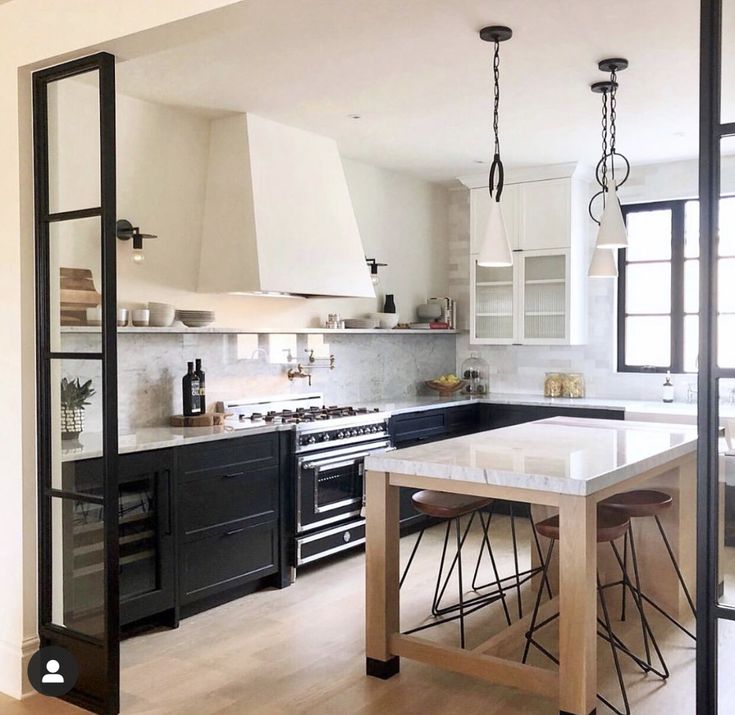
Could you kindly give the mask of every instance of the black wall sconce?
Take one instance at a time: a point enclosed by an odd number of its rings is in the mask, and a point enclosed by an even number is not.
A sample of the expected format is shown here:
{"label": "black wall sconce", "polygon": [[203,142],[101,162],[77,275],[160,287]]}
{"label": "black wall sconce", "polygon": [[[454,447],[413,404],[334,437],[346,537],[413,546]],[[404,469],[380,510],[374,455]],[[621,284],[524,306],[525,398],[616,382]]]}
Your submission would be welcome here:
{"label": "black wall sconce", "polygon": [[116,222],[116,235],[119,240],[126,241],[132,239],[133,243],[133,254],[132,258],[135,263],[141,263],[145,260],[143,252],[143,240],[148,239],[157,238],[158,235],[141,233],[139,227],[134,227],[129,220],[121,219]]}
{"label": "black wall sconce", "polygon": [[385,267],[389,264],[381,263],[377,262],[377,259],[371,258],[366,258],[366,262],[370,268],[370,272],[371,278],[373,285],[379,285],[379,280],[378,271],[379,267]]}

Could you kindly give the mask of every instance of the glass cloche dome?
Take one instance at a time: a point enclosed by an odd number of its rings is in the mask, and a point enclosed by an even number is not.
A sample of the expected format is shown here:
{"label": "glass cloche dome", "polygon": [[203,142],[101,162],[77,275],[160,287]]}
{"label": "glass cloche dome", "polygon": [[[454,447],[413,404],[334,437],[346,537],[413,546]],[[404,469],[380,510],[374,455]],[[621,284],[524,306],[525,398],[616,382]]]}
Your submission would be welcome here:
{"label": "glass cloche dome", "polygon": [[467,382],[463,390],[464,394],[475,395],[484,395],[488,393],[489,389],[489,382],[488,378],[489,368],[487,361],[480,357],[478,353],[472,352],[468,358],[463,361],[460,373],[460,377]]}

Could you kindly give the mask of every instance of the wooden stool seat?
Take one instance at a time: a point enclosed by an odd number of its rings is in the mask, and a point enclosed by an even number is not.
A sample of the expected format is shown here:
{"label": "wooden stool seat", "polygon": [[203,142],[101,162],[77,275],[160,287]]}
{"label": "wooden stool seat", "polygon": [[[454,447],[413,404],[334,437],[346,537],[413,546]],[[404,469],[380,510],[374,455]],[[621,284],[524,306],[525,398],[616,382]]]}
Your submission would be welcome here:
{"label": "wooden stool seat", "polygon": [[[624,535],[629,528],[630,520],[627,514],[622,511],[599,506],[597,514],[597,542],[601,543],[613,541]],[[560,532],[559,525],[559,516],[555,515],[543,521],[536,523],[536,529],[538,533],[552,540],[558,540]]]}
{"label": "wooden stool seat", "polygon": [[622,511],[630,517],[650,517],[655,516],[668,509],[673,505],[673,497],[668,493],[656,490],[633,490],[609,497],[600,503],[604,506]]}
{"label": "wooden stool seat", "polygon": [[482,498],[457,494],[453,494],[430,490],[423,490],[412,495],[413,507],[418,511],[429,516],[445,519],[454,519],[471,513],[488,506],[492,503],[493,499]]}

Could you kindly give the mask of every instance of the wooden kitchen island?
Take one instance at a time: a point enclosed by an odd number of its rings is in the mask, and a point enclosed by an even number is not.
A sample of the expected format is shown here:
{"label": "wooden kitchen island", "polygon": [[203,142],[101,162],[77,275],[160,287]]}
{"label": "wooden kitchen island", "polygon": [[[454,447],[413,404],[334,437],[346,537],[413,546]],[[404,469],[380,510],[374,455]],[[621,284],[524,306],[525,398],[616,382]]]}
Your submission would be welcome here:
{"label": "wooden kitchen island", "polygon": [[[665,525],[685,578],[694,594],[696,485],[696,430],[682,425],[559,417],[369,456],[366,461],[367,526],[366,621],[367,674],[387,679],[398,672],[400,656],[557,700],[560,714],[585,715],[595,712],[597,687],[597,590],[598,548],[596,542],[597,503],[616,493],[645,486],[662,487],[674,497],[673,507],[665,517]],[[521,642],[528,623],[521,621],[493,635],[471,651],[400,633],[399,589],[399,487],[427,489],[528,503],[560,513],[558,605],[559,613],[559,669],[525,665],[497,654],[499,645],[511,637]],[[675,615],[685,615],[686,604],[661,542],[656,542],[646,524],[635,524],[643,587]],[[602,562],[603,580],[608,580]]]}

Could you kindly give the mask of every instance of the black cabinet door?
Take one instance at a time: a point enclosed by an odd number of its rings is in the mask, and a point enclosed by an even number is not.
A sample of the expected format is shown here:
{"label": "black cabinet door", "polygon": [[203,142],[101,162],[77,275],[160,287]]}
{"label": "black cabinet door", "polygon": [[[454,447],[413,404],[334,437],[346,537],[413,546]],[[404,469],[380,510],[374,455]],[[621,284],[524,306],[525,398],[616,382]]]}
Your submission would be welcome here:
{"label": "black cabinet door", "polygon": [[562,416],[595,419],[624,419],[624,411],[581,407],[573,407],[546,405],[507,405],[485,404],[484,409],[484,420],[486,424],[485,429],[495,429],[553,417]]}
{"label": "black cabinet door", "polygon": [[445,409],[441,408],[401,414],[392,417],[390,421],[390,429],[393,445],[397,447],[403,447],[420,442],[435,440],[446,436],[447,429]]}
{"label": "black cabinet door", "polygon": [[278,433],[264,434],[183,447],[177,449],[177,500],[179,520],[179,598],[182,605],[187,605],[244,585],[261,578],[279,573],[281,565],[281,449]]}
{"label": "black cabinet door", "polygon": [[172,483],[172,458],[171,449],[120,455],[119,469],[120,508],[119,512],[121,624],[124,625],[175,608],[175,594],[174,538],[171,489]]}

